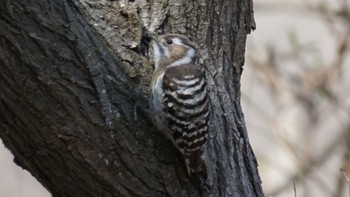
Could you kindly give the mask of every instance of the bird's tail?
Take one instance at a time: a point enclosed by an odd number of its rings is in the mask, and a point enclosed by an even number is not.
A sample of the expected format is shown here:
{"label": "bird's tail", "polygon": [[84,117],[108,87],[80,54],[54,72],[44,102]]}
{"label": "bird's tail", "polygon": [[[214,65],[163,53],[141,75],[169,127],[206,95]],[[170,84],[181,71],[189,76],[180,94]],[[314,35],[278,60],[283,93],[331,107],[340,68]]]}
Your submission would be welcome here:
{"label": "bird's tail", "polygon": [[188,175],[190,176],[193,174],[197,174],[199,173],[205,168],[203,150],[201,149],[199,149],[197,150],[185,153],[185,161]]}

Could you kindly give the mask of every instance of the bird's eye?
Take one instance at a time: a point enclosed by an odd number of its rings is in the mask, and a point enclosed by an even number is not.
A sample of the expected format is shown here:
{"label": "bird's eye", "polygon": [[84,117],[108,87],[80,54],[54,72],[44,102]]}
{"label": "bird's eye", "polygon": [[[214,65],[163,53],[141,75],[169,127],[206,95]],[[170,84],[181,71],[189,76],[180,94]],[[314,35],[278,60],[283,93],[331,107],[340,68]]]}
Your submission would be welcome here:
{"label": "bird's eye", "polygon": [[166,44],[170,44],[169,45],[173,43],[174,42],[170,39],[169,38],[166,42],[168,43]]}

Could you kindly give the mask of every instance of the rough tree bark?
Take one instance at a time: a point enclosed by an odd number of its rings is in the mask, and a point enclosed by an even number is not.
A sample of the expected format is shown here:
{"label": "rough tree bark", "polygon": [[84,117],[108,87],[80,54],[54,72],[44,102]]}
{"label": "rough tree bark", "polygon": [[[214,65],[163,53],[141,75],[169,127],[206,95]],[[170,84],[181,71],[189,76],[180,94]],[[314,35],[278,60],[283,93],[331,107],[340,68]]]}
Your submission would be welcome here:
{"label": "rough tree bark", "polygon": [[[240,102],[240,77],[243,69],[246,37],[254,27],[252,1],[213,0],[183,1],[170,0],[106,1],[82,0],[78,1],[62,0],[40,1],[1,0],[0,8],[0,136],[6,146],[15,156],[16,163],[29,171],[55,196],[196,196],[263,196],[257,169],[257,163],[249,142]],[[198,63],[206,68],[210,91],[211,106],[210,137],[206,151],[207,181],[198,186],[188,179],[183,162],[169,141],[157,132],[151,124],[146,112],[134,107],[146,104],[152,67],[148,57],[149,37],[161,33],[181,33],[191,38],[198,46],[200,54]]]}

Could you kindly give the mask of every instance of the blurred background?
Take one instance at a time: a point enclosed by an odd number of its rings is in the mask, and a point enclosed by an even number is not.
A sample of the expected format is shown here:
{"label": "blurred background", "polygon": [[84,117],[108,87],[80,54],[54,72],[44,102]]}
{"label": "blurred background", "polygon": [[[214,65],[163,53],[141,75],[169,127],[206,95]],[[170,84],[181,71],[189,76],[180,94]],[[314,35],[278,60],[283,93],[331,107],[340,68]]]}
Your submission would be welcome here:
{"label": "blurred background", "polygon": [[260,0],[255,2],[255,17],[258,29],[248,37],[246,59],[243,75],[242,88],[243,107],[250,140],[259,163],[259,170],[266,196],[287,197],[312,197],[316,196],[325,197],[349,197],[350,177],[350,31],[350,0]]}
{"label": "blurred background", "polygon": [[[350,0],[259,0],[254,2],[257,30],[248,36],[246,58],[242,82],[242,104],[250,140],[259,164],[259,170],[266,196],[287,197],[311,197],[315,196],[326,197],[350,197],[350,84]],[[0,197],[48,197],[52,196],[30,174],[13,163],[13,155],[0,143]]]}

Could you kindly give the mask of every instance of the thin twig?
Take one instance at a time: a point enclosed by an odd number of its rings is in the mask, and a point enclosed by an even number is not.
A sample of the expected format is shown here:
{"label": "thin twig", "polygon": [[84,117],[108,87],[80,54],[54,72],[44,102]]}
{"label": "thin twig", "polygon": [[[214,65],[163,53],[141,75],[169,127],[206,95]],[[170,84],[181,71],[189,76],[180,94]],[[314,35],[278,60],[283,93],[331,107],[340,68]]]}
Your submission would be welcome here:
{"label": "thin twig", "polygon": [[341,167],[340,171],[341,171],[348,186],[349,193],[349,197],[350,197],[350,178],[347,173],[348,172],[345,172]]}

